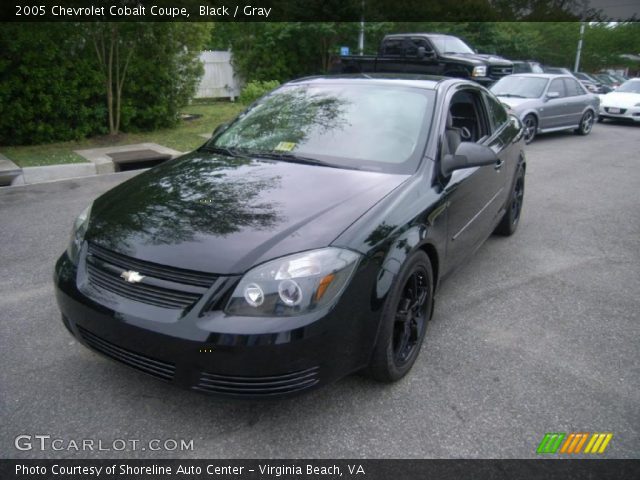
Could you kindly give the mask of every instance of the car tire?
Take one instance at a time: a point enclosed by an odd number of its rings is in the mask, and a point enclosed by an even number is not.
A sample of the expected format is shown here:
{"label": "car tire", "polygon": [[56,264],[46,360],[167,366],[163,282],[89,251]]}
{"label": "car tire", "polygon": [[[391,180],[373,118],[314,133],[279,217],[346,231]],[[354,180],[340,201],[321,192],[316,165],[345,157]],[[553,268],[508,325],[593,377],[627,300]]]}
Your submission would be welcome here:
{"label": "car tire", "polygon": [[525,184],[525,171],[523,167],[519,165],[512,187],[504,216],[494,231],[497,235],[508,236],[513,235],[517,229],[520,219],[524,200]]}
{"label": "car tire", "polygon": [[525,144],[531,143],[535,137],[537,132],[538,124],[537,118],[533,114],[529,114],[524,117],[522,122],[524,127],[524,133],[523,137],[524,137]]}
{"label": "car tire", "polygon": [[590,110],[585,112],[580,122],[579,127],[575,131],[576,134],[581,135],[587,135],[591,132],[595,118],[595,114]]}
{"label": "car tire", "polygon": [[433,271],[428,255],[422,251],[417,251],[406,260],[384,304],[380,328],[369,365],[364,372],[369,377],[380,382],[389,383],[397,381],[404,377],[414,364],[419,353],[433,308]]}

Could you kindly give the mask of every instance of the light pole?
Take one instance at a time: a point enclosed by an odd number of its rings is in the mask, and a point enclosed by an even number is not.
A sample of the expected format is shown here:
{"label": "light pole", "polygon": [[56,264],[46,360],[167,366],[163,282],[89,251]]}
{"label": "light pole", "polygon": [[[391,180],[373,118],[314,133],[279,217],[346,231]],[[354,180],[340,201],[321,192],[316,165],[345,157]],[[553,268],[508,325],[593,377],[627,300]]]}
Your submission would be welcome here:
{"label": "light pole", "polygon": [[359,55],[363,56],[364,46],[364,38],[365,34],[364,29],[364,14],[365,0],[362,0],[361,7],[361,14],[360,27],[358,41],[358,45]]}
{"label": "light pole", "polygon": [[581,22],[580,28],[580,32],[578,45],[575,62],[574,68],[574,72],[578,72],[579,71],[581,52],[583,43],[583,39],[585,27],[585,22]]}

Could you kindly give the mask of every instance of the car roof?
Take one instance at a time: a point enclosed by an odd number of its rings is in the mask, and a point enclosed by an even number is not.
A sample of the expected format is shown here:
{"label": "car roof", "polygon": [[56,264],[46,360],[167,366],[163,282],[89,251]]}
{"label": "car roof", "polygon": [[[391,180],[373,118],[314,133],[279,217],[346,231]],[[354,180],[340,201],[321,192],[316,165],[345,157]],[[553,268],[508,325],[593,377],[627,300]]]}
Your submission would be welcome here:
{"label": "car roof", "polygon": [[403,37],[408,36],[421,36],[444,37],[454,37],[454,35],[443,33],[421,32],[411,32],[407,33],[398,33],[385,35],[385,38]]}
{"label": "car roof", "polygon": [[561,78],[570,78],[574,79],[576,78],[569,74],[539,73],[516,73],[509,76],[530,77],[534,77],[550,79]]}
{"label": "car roof", "polygon": [[463,82],[475,85],[475,82],[459,79],[455,79],[447,77],[423,75],[401,74],[373,74],[352,74],[330,75],[306,77],[287,82],[286,85],[315,84],[321,85],[326,84],[346,83],[355,84],[401,86],[435,90],[443,83],[450,83],[453,81]]}

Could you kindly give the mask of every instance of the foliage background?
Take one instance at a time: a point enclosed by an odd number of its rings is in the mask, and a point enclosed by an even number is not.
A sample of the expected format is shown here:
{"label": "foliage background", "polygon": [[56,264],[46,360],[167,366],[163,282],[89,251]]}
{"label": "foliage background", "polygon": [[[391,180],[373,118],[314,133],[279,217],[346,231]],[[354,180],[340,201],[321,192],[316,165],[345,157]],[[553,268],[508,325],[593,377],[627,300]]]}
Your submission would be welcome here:
{"label": "foliage background", "polygon": [[[232,49],[234,56],[234,67],[245,80],[274,80],[283,81],[301,76],[326,73],[339,54],[339,46],[349,46],[353,53],[357,52],[359,23],[221,23],[215,24],[207,45],[209,49]],[[498,54],[514,60],[536,60],[545,64],[573,69],[579,36],[580,22],[366,22],[365,27],[365,54],[376,54],[380,39],[387,33],[410,32],[430,32],[451,33],[464,39],[481,53]],[[608,67],[630,67],[638,69],[638,64],[620,58],[620,54],[640,54],[640,22],[631,22],[612,24],[608,22],[591,22],[586,25],[582,55],[581,70],[593,72]]]}
{"label": "foliage background", "polygon": [[[4,23],[0,29],[0,103],[3,107],[0,117],[0,145],[32,144],[75,139],[107,133],[107,113],[104,84],[93,45],[86,30],[92,24],[62,23]],[[120,32],[121,48],[131,52],[131,60],[123,91],[122,126],[125,131],[149,130],[174,125],[178,120],[178,109],[189,100],[195,91],[202,67],[197,57],[209,35],[212,25],[204,23],[123,23]]]}
{"label": "foliage background", "polygon": [[[283,81],[302,76],[327,73],[338,56],[340,46],[349,46],[353,54],[357,52],[359,24],[352,22],[225,23],[147,22],[123,22],[119,27],[119,40],[122,51],[132,53],[123,93],[121,128],[124,132],[141,132],[176,126],[180,108],[187,104],[194,93],[202,68],[196,56],[203,49],[221,50],[232,49],[235,70],[244,81]],[[20,145],[72,140],[108,133],[107,113],[104,83],[91,39],[91,24],[69,23],[4,23],[0,27],[0,145]],[[365,54],[375,54],[380,40],[387,33],[418,31],[450,33],[461,37],[480,52],[501,55],[511,59],[536,60],[549,65],[573,68],[580,29],[580,22],[496,22],[366,22],[365,27]],[[621,58],[621,54],[640,54],[640,23],[591,22],[586,24],[581,65],[581,70],[592,72],[605,68],[629,66],[638,71],[640,64]],[[524,7],[531,8],[531,0],[520,0]]]}

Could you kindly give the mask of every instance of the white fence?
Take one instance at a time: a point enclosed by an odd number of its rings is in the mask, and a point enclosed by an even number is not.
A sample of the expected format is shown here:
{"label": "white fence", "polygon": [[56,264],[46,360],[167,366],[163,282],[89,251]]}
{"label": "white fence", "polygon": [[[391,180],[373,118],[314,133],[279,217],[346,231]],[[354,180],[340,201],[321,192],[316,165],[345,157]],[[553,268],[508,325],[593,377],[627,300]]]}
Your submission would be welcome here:
{"label": "white fence", "polygon": [[200,59],[203,63],[205,71],[197,90],[196,98],[230,98],[232,101],[239,95],[241,88],[240,80],[236,77],[231,64],[231,52],[227,51],[205,51],[200,53]]}

